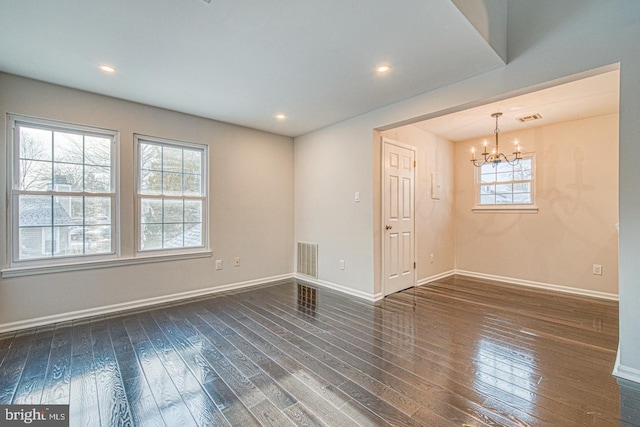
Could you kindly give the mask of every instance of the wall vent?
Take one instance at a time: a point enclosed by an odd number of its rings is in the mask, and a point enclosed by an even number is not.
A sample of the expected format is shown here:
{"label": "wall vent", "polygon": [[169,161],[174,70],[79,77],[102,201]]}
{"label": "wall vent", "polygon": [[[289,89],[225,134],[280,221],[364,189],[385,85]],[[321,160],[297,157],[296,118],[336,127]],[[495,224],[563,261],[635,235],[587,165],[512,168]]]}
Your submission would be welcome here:
{"label": "wall vent", "polygon": [[523,123],[526,122],[527,122],[540,119],[542,118],[540,114],[536,113],[537,114],[534,114],[517,118],[518,121]]}
{"label": "wall vent", "polygon": [[297,273],[316,278],[318,277],[317,271],[318,259],[318,244],[298,242],[297,245]]}

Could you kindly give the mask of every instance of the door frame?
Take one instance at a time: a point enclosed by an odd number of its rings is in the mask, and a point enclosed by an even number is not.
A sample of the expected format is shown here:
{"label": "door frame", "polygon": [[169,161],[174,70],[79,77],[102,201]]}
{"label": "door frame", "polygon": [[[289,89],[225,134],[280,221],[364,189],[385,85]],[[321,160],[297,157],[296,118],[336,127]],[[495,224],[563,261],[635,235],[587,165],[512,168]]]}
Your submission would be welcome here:
{"label": "door frame", "polygon": [[[412,225],[414,239],[413,240],[413,262],[416,263],[416,259],[418,244],[416,228],[416,207],[417,203],[416,198],[416,184],[418,172],[417,154],[418,152],[417,147],[390,139],[386,137],[380,136],[381,145],[380,158],[381,200],[380,212],[381,214],[380,229],[381,243],[380,248],[381,252],[380,256],[381,262],[381,288],[382,298],[386,298],[386,285],[387,281],[385,267],[386,263],[385,252],[386,237],[385,220],[385,204],[386,200],[385,187],[385,179],[386,165],[384,153],[387,144],[410,150],[414,152],[414,158],[415,164],[412,191],[413,202]],[[415,287],[417,282],[417,264],[413,271],[413,282],[412,286]]]}

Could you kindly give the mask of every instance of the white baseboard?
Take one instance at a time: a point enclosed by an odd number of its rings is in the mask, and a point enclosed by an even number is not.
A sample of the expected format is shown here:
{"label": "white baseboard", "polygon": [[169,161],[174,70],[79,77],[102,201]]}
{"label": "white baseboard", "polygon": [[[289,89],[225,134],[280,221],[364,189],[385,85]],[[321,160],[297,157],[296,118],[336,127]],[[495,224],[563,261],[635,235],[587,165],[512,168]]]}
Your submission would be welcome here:
{"label": "white baseboard", "polygon": [[301,281],[306,282],[334,290],[353,296],[364,299],[370,301],[375,301],[382,298],[382,294],[372,294],[357,290],[341,285],[326,281],[313,278],[305,275],[295,274],[293,277]]}
{"label": "white baseboard", "polygon": [[618,294],[609,293],[564,286],[520,279],[500,276],[457,269],[454,270],[455,274],[496,281],[512,284],[516,284],[535,288],[584,296],[616,301],[620,300]]}
{"label": "white baseboard", "polygon": [[281,280],[293,278],[294,274],[290,273],[281,275],[257,279],[184,292],[111,305],[58,314],[2,324],[0,324],[0,333],[18,330],[55,323],[111,313],[149,306],[172,302],[195,297],[265,284]]}
{"label": "white baseboard", "polygon": [[629,381],[640,384],[640,370],[622,365],[620,362],[620,349],[618,348],[617,356],[612,374],[613,376]]}
{"label": "white baseboard", "polygon": [[445,278],[453,275],[456,274],[456,270],[451,270],[441,273],[425,278],[421,279],[417,282],[416,286],[421,286],[437,280]]}

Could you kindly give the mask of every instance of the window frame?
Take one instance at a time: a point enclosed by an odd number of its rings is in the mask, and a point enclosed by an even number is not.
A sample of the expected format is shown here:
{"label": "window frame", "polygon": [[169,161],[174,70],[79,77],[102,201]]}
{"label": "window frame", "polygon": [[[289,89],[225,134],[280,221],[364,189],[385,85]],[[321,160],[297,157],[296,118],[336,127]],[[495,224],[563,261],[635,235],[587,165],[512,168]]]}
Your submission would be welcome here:
{"label": "window frame", "polygon": [[[176,256],[192,254],[210,254],[209,235],[209,146],[205,144],[184,141],[134,133],[134,178],[135,182],[134,201],[135,219],[134,228],[135,238],[134,236],[135,257],[139,258],[165,256]],[[202,200],[202,245],[195,246],[168,248],[142,249],[142,202],[144,198],[183,200]],[[197,150],[202,151],[201,170],[201,196],[178,195],[148,194],[141,193],[141,178],[142,164],[141,147],[143,143],[175,148]]]}
{"label": "window frame", "polygon": [[[9,269],[37,269],[41,267],[54,267],[113,260],[120,257],[120,202],[119,169],[120,165],[119,150],[119,131],[106,128],[58,120],[8,113],[7,118],[7,155],[6,159],[7,169],[6,183],[7,193],[7,221],[6,264]],[[26,259],[20,259],[19,241],[20,242],[19,220],[20,216],[18,199],[20,195],[31,195],[81,197],[107,197],[111,199],[111,250],[107,253],[83,254],[74,254]],[[20,133],[18,129],[22,126],[56,132],[64,132],[111,139],[110,158],[110,191],[101,193],[85,191],[27,190],[20,189],[19,175],[20,167]],[[52,157],[51,164],[56,163]]]}
{"label": "window frame", "polygon": [[537,213],[538,209],[536,202],[536,157],[534,152],[522,153],[522,159],[531,159],[531,180],[522,180],[504,181],[507,183],[530,182],[530,190],[531,203],[515,203],[493,204],[481,204],[481,188],[483,184],[481,181],[481,167],[474,167],[474,180],[475,204],[471,211],[476,212],[500,212],[523,213]]}

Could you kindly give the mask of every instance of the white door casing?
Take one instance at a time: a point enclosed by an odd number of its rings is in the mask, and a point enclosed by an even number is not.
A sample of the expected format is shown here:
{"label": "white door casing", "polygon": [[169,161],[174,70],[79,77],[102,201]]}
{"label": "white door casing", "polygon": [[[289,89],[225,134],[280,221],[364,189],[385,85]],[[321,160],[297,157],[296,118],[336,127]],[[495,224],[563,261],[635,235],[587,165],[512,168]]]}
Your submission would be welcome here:
{"label": "white door casing", "polygon": [[383,187],[382,201],[383,211],[382,215],[383,251],[383,295],[388,295],[415,285],[415,221],[414,217],[415,203],[414,181],[415,177],[415,148],[411,147],[383,138]]}

